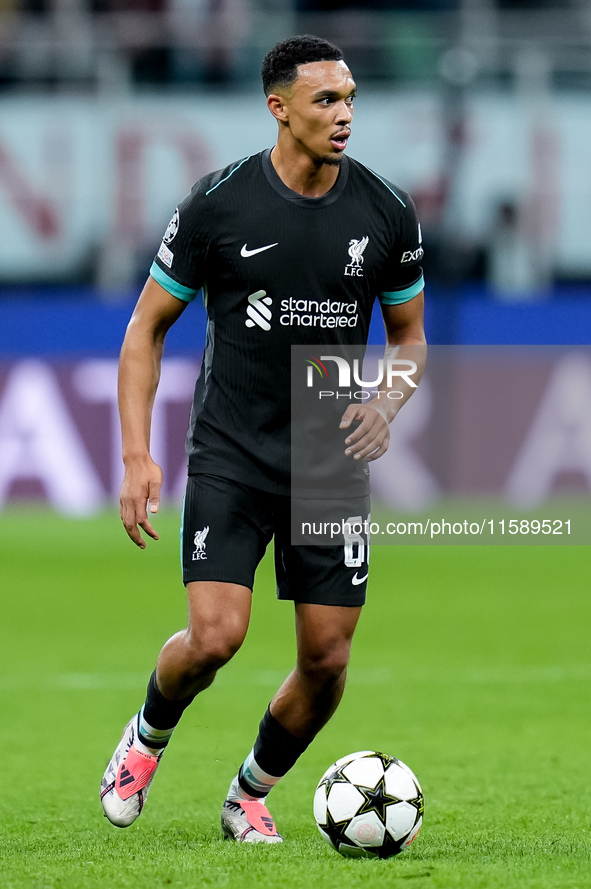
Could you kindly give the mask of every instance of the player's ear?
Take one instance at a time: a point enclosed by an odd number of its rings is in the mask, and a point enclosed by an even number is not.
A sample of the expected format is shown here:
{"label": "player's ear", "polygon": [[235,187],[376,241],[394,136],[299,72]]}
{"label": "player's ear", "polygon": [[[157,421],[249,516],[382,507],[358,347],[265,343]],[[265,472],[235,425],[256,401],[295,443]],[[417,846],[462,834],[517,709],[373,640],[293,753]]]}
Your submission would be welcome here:
{"label": "player's ear", "polygon": [[278,94],[271,93],[267,98],[267,104],[270,111],[277,120],[282,122],[286,122],[288,118],[286,106],[284,98]]}

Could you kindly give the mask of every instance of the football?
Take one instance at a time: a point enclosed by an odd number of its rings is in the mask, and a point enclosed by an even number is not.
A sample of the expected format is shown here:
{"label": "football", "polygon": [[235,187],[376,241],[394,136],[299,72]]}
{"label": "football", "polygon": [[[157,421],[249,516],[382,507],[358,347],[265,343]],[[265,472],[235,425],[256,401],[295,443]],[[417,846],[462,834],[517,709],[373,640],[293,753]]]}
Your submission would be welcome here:
{"label": "football", "polygon": [[318,784],[314,798],[314,816],[320,832],[328,844],[342,855],[349,857],[370,857],[387,858],[399,854],[415,839],[422,825],[424,804],[422,790],[413,772],[397,758],[376,751],[363,751],[353,753],[338,760],[325,772]]}

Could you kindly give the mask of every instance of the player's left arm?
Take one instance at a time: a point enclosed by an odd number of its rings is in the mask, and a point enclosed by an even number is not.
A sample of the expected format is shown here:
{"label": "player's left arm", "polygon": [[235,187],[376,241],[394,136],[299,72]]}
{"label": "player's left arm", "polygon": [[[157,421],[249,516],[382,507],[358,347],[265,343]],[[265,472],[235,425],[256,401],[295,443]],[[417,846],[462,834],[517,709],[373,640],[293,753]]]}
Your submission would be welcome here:
{"label": "player's left arm", "polygon": [[[422,290],[408,301],[392,305],[382,303],[382,310],[386,331],[387,343],[384,359],[384,379],[374,399],[362,405],[349,405],[342,418],[339,428],[346,429],[358,422],[358,425],[345,440],[346,454],[357,460],[364,458],[369,462],[381,457],[388,448],[390,437],[389,425],[417,387],[424,370],[427,350],[423,322],[424,294]],[[399,375],[390,375],[386,372],[390,366],[399,371]]]}

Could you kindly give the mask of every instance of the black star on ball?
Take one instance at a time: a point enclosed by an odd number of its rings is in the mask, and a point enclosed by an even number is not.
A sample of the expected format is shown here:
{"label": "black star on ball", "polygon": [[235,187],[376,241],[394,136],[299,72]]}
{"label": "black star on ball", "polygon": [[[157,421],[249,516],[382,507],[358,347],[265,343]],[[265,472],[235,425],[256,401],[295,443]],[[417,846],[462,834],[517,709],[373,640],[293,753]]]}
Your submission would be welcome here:
{"label": "black star on ball", "polygon": [[366,788],[362,786],[357,786],[358,791],[363,795],[364,801],[356,814],[360,815],[372,812],[376,812],[381,821],[385,824],[386,818],[386,810],[389,805],[396,803],[400,801],[397,797],[389,795],[386,790],[384,775],[374,788]]}
{"label": "black star on ball", "polygon": [[418,796],[413,799],[407,800],[408,803],[417,809],[419,817],[424,814],[424,801],[423,797],[420,793]]}
{"label": "black star on ball", "polygon": [[376,751],[373,756],[381,761],[385,772],[389,766],[400,761],[395,757]]}
{"label": "black star on ball", "polygon": [[348,779],[343,774],[343,769],[347,767],[351,763],[347,762],[343,766],[336,768],[325,777],[321,783],[321,785],[327,785],[327,794],[333,784],[342,783],[350,783]]}

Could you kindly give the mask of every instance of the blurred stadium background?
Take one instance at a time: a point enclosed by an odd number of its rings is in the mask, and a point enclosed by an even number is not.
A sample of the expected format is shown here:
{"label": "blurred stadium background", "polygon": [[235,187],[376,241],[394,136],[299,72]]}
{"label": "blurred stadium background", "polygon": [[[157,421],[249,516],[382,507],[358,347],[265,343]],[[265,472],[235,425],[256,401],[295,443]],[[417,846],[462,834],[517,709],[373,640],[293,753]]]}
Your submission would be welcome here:
{"label": "blurred stadium background", "polygon": [[[275,41],[294,33],[315,32],[341,45],[360,88],[350,153],[413,194],[422,222],[426,250],[427,332],[431,343],[452,345],[571,344],[558,352],[529,351],[528,373],[523,374],[524,351],[493,360],[465,352],[428,380],[401,416],[391,457],[400,471],[384,461],[375,483],[388,504],[421,507],[444,495],[498,495],[532,504],[558,493],[588,493],[591,483],[591,362],[587,349],[591,322],[591,3],[586,0],[366,0],[362,3],[311,0],[0,0],[0,509],[15,501],[42,501],[68,514],[89,514],[117,495],[121,473],[115,401],[116,357],[130,312],[175,205],[202,174],[272,144],[275,131],[258,82],[261,57]],[[195,304],[171,332],[154,426],[154,455],[165,464],[168,497],[178,501],[183,483],[183,434],[205,331],[205,312]],[[378,319],[371,332],[374,343],[382,336]],[[449,422],[449,407],[461,421]]]}

